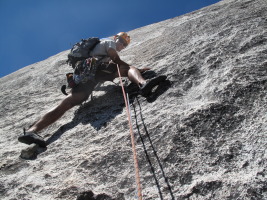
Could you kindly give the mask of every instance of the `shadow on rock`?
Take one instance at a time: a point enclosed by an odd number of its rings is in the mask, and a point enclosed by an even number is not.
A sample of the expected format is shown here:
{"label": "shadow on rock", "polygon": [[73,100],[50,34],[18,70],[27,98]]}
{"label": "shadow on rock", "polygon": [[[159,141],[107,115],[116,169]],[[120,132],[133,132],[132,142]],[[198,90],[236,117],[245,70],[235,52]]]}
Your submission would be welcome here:
{"label": "shadow on rock", "polygon": [[27,160],[35,160],[37,158],[38,154],[45,152],[47,148],[40,147],[40,146],[35,144],[31,144],[30,146],[25,149],[22,150],[20,156],[20,158]]}
{"label": "shadow on rock", "polygon": [[95,194],[91,191],[86,191],[88,192],[83,192],[80,194],[78,196],[76,200],[115,200],[109,196],[105,194],[99,194],[97,195]]}
{"label": "shadow on rock", "polygon": [[[94,93],[98,91],[105,92],[105,94],[94,97],[91,97],[91,100],[82,104],[74,113],[74,118],[68,123],[60,127],[51,137],[47,139],[46,144],[47,146],[59,139],[65,132],[72,129],[81,123],[85,125],[89,124],[97,130],[99,130],[103,127],[105,127],[107,123],[113,119],[122,112],[124,105],[123,99],[121,95],[121,88],[113,85],[109,85],[105,87],[98,88]],[[36,159],[38,155],[46,151],[48,148],[42,148],[35,144],[33,144],[26,148],[22,150],[21,153],[20,158],[28,160],[32,160]]]}
{"label": "shadow on rock", "polygon": [[58,139],[67,131],[75,127],[82,122],[83,125],[90,124],[94,129],[99,130],[107,125],[108,121],[109,122],[122,112],[124,105],[123,99],[121,98],[120,89],[119,87],[112,85],[106,86],[105,94],[93,98],[89,101],[83,104],[78,108],[74,114],[72,121],[60,127],[47,141],[47,145],[51,144]]}

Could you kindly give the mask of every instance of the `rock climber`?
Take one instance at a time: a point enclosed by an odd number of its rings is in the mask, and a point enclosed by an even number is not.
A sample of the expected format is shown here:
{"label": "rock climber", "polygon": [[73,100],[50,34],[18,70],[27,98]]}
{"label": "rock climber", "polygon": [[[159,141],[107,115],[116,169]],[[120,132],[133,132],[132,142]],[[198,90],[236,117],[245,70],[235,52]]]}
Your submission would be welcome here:
{"label": "rock climber", "polygon": [[[120,32],[111,39],[108,38],[99,40],[101,42],[97,44],[89,55],[96,58],[101,57],[101,66],[105,65],[107,68],[115,70],[111,75],[111,79],[114,79],[118,77],[117,65],[119,66],[119,70],[122,77],[127,77],[132,82],[138,85],[140,89],[140,93],[144,96],[151,92],[152,88],[167,78],[164,76],[158,76],[154,78],[145,80],[142,76],[142,72],[149,70],[149,68],[138,69],[135,67],[128,64],[120,59],[118,53],[129,45],[130,41],[130,36],[124,32]],[[36,134],[59,119],[66,111],[83,102],[87,100],[96,85],[96,83],[89,80],[85,83],[79,83],[76,87],[72,88],[71,93],[64,99],[54,108],[43,116],[28,129],[29,130],[24,129],[23,133],[19,136],[18,141],[24,143],[28,145],[34,143],[42,147],[46,147],[46,143],[44,139],[40,135]],[[96,79],[101,80],[102,75],[104,76],[102,72],[96,72]]]}

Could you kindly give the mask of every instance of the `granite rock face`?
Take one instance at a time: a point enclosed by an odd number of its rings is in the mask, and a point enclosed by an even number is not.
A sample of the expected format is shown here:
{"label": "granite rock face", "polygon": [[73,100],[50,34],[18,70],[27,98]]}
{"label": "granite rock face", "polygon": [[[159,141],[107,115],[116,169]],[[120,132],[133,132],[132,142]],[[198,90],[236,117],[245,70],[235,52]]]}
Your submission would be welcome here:
{"label": "granite rock face", "polygon": [[[153,73],[166,75],[169,79],[158,86],[150,97],[146,98],[132,94],[136,87],[129,83],[128,90],[130,95],[132,119],[136,142],[142,188],[143,199],[267,199],[267,155],[266,151],[267,137],[267,9],[266,0],[225,0],[218,3],[188,14],[130,31],[132,44],[120,54],[122,59],[137,67],[151,67],[153,71],[144,75],[149,78]],[[76,199],[80,200],[101,199],[131,200],[136,198],[135,174],[126,111],[120,87],[108,82],[98,88],[93,94],[93,99],[69,111],[57,122],[40,133],[47,141],[48,145],[46,149],[22,144],[17,141],[18,135],[22,133],[22,128],[29,126],[42,115],[58,104],[64,97],[60,91],[61,84],[65,84],[65,73],[71,72],[71,68],[65,64],[68,50],[42,61],[31,65],[0,79],[1,96],[0,115],[0,161],[0,199],[7,200],[36,199],[40,200],[55,199]]]}

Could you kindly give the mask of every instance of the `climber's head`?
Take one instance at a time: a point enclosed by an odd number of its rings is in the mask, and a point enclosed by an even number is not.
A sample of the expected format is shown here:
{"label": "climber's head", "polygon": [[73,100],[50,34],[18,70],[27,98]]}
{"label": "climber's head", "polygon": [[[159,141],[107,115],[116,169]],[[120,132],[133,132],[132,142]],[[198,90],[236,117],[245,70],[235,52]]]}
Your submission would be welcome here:
{"label": "climber's head", "polygon": [[130,36],[125,32],[121,32],[119,33],[114,36],[114,40],[115,40],[117,46],[116,47],[118,51],[120,51],[128,46],[130,42]]}

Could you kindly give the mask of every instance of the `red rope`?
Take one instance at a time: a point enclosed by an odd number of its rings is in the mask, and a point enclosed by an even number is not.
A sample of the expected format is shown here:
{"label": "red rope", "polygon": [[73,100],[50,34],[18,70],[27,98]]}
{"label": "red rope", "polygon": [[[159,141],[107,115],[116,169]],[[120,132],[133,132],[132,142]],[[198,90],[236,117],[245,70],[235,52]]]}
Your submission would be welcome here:
{"label": "red rope", "polygon": [[138,194],[138,199],[141,200],[142,200],[142,192],[141,188],[140,179],[138,163],[137,154],[135,145],[135,141],[133,131],[131,118],[129,106],[125,92],[122,81],[122,79],[119,68],[119,65],[117,65],[118,72],[123,94],[126,107],[128,120],[129,124],[131,139],[132,148],[134,160],[135,172],[135,177],[137,186]]}

